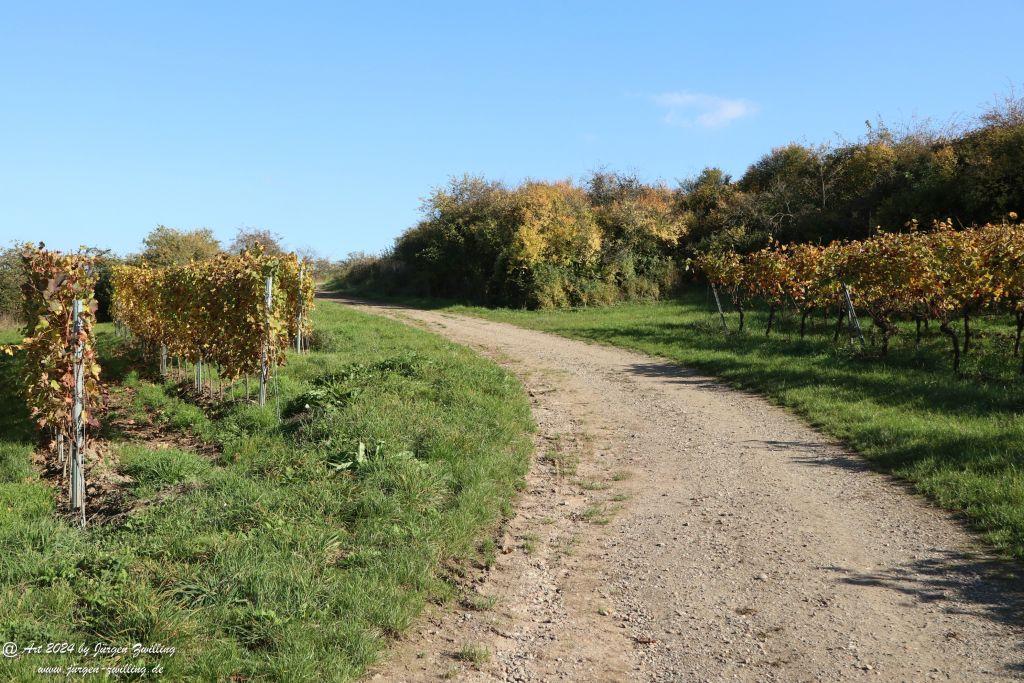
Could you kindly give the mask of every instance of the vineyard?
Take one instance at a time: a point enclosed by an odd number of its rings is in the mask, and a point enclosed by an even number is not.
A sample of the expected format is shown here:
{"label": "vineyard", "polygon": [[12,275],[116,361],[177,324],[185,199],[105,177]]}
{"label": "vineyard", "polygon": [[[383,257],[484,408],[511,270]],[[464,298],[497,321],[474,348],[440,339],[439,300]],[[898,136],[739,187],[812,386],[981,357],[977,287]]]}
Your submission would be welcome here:
{"label": "vineyard", "polygon": [[6,3],[0,28],[3,158],[0,168],[0,681],[303,683],[786,681],[1024,681],[1024,58],[1005,33],[1024,22],[1024,0],[977,3],[503,3]]}
{"label": "vineyard", "polygon": [[[122,496],[114,514],[97,514],[101,499],[90,493],[87,526],[67,514],[49,473],[53,446],[47,431],[41,440],[24,401],[6,401],[0,413],[0,546],[20,551],[0,554],[0,629],[5,640],[18,642],[159,643],[177,648],[176,655],[142,655],[130,663],[163,667],[166,680],[353,680],[428,602],[452,596],[441,563],[451,560],[486,562],[479,545],[521,484],[531,447],[529,406],[521,387],[498,366],[425,332],[325,303],[301,310],[302,353],[295,353],[288,326],[300,311],[288,296],[291,256],[277,261],[251,255],[173,271],[191,274],[192,293],[143,323],[120,308],[118,323],[94,323],[86,305],[94,361],[103,367],[103,386],[89,385],[89,400],[109,399],[90,411],[85,455],[91,493],[103,474],[115,480]],[[252,307],[257,324],[265,313],[267,263],[272,282],[272,326],[261,327],[220,303],[217,314],[238,321],[239,346],[256,359],[216,354],[192,328],[205,322],[203,308],[218,300],[203,278],[245,263],[246,271],[229,279],[239,290],[217,289]],[[260,339],[265,329],[287,330],[273,337],[268,360],[285,355],[288,363],[274,368],[267,407],[245,398],[244,373],[260,373]],[[119,291],[118,307],[151,302],[172,283],[169,272],[146,268],[121,274],[147,279],[145,289]],[[24,391],[30,348],[13,348],[0,358],[0,387],[7,396]],[[80,664],[81,655],[54,655],[0,660],[0,677],[30,681],[39,664]],[[203,390],[197,393],[188,375],[175,376],[177,353],[183,366],[203,366]],[[168,344],[168,377],[159,377],[160,344]],[[102,667],[124,662],[116,654],[88,658]],[[67,282],[67,299],[88,294]],[[176,346],[172,335],[195,335]]]}
{"label": "vineyard", "polygon": [[[310,337],[314,287],[311,275],[294,254],[272,258],[257,248],[238,255],[219,255],[217,259],[158,269],[143,265],[120,265],[113,270],[113,313],[119,330],[136,342],[145,356],[158,355],[160,376],[169,376],[169,359],[174,359],[180,378],[193,365],[196,392],[213,391],[213,374],[218,379],[221,398],[232,384],[244,377],[248,395],[248,376],[258,376],[258,405],[265,406],[272,369],[285,363],[285,351],[290,345],[300,352]],[[21,253],[26,276],[23,287],[26,336],[20,344],[4,347],[8,355],[24,354],[23,389],[31,415],[39,429],[49,437],[50,470],[57,473],[68,492],[68,504],[84,526],[87,519],[85,478],[89,431],[98,431],[105,401],[93,331],[95,320],[95,258],[87,252],[66,254],[26,244]]]}
{"label": "vineyard", "polygon": [[166,268],[126,265],[115,267],[112,277],[113,285],[112,316],[119,326],[141,341],[146,348],[159,350],[162,374],[167,373],[169,357],[182,372],[189,363],[195,368],[195,385],[198,391],[204,387],[204,366],[214,368],[218,377],[233,382],[255,374],[259,379],[259,404],[264,406],[271,369],[284,363],[286,349],[293,345],[300,352],[311,331],[311,316],[314,288],[312,277],[294,254],[281,257],[270,257],[260,249],[252,249],[237,256],[221,255],[214,259]]}
{"label": "vineyard", "polygon": [[[989,313],[1012,314],[1016,321],[1013,352],[1019,356],[1024,320],[1024,225],[1017,223],[991,224],[957,231],[949,221],[936,224],[931,231],[918,230],[916,224],[906,233],[883,232],[861,241],[839,241],[823,246],[804,244],[771,246],[744,256],[732,251],[700,253],[694,260],[694,267],[704,275],[718,297],[719,289],[728,295],[739,315],[739,331],[745,328],[744,312],[751,300],[762,300],[770,310],[764,334],[770,335],[777,311],[787,308],[800,313],[800,333],[803,337],[807,318],[817,312],[838,312],[834,338],[838,339],[845,320],[863,344],[857,313],[865,314],[879,331],[881,355],[887,354],[891,337],[899,332],[898,321],[914,321],[919,344],[922,327],[934,320],[950,342],[953,369],[959,372],[962,356],[970,351],[972,339],[971,320]],[[722,325],[727,325],[719,303]]]}

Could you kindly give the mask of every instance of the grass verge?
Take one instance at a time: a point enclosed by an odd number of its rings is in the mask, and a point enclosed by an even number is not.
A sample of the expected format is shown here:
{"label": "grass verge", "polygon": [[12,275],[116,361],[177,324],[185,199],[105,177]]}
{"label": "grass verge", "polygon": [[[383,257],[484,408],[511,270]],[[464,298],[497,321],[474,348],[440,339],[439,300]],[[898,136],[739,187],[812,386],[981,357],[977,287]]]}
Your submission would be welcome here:
{"label": "grass verge", "polygon": [[[625,304],[611,307],[555,311],[526,311],[454,306],[449,309],[565,336],[648,352],[716,376],[730,385],[759,393],[805,417],[813,425],[846,442],[879,469],[903,479],[943,507],[962,513],[987,542],[1007,554],[1024,559],[1024,381],[1018,375],[1019,360],[1012,357],[1012,321],[995,318],[971,322],[977,331],[960,379],[952,374],[948,342],[932,324],[917,348],[912,325],[905,327],[884,359],[870,345],[864,353],[832,340],[834,320],[812,319],[809,335],[800,340],[796,317],[784,317],[771,337],[765,337],[766,311],[754,310],[747,315],[747,333],[723,335],[713,302],[702,288],[688,290],[675,300],[651,304]],[[736,315],[729,314],[730,329],[736,331]]]}
{"label": "grass verge", "polygon": [[[170,680],[350,680],[358,676],[393,636],[404,629],[427,601],[457,597],[446,579],[445,565],[454,560],[486,561],[488,532],[508,508],[524,477],[531,448],[529,403],[517,381],[497,366],[433,335],[324,301],[316,310],[316,351],[291,359],[276,381],[277,396],[266,409],[232,400],[207,413],[177,397],[174,385],[147,383],[121,366],[109,328],[98,327],[105,366],[123,369],[128,417],[186,431],[217,447],[214,456],[111,438],[119,472],[131,478],[129,496],[143,504],[119,523],[79,530],[55,517],[51,492],[29,465],[36,439],[19,400],[0,405],[0,547],[15,551],[0,553],[0,640],[26,645],[53,642],[162,645],[176,647],[174,654],[131,656],[34,655],[1,661],[2,678],[31,679],[39,665],[159,665]],[[0,360],[0,391],[17,397],[16,358]]]}

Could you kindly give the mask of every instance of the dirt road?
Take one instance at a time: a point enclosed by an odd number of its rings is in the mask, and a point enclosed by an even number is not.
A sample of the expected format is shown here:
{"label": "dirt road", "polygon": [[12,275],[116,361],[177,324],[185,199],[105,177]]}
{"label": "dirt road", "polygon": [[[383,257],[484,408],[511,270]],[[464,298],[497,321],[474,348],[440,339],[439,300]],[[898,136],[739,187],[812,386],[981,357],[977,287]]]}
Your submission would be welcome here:
{"label": "dirt road", "polygon": [[475,592],[462,607],[435,608],[396,647],[391,659],[370,676],[379,680],[625,681],[1001,680],[1022,677],[1021,584],[1002,563],[991,562],[953,518],[931,507],[797,419],[757,397],[728,389],[708,378],[648,356],[446,313],[357,304],[361,308],[407,320],[477,349],[509,367],[529,388],[539,429],[538,456],[492,568],[475,579]]}

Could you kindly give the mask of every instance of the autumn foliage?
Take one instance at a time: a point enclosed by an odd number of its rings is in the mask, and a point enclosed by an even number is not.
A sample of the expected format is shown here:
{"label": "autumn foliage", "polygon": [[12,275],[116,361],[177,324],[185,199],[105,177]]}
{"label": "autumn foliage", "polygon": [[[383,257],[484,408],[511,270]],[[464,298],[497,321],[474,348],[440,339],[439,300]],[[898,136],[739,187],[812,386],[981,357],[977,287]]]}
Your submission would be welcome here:
{"label": "autumn foliage", "polygon": [[466,175],[434,191],[423,203],[423,219],[397,239],[392,253],[379,259],[362,259],[349,265],[339,286],[375,293],[398,292],[521,307],[550,308],[607,304],[625,300],[654,300],[668,293],[677,280],[676,253],[688,229],[683,216],[677,209],[674,192],[665,187],[647,185],[630,176],[597,173],[585,183],[528,181],[514,187]]}
{"label": "autumn foliage", "polygon": [[[811,144],[790,143],[772,149],[735,178],[713,165],[671,187],[661,182],[645,183],[635,175],[598,171],[582,182],[529,180],[515,186],[471,176],[452,179],[423,200],[423,219],[397,238],[393,248],[377,257],[355,254],[341,265],[332,286],[368,295],[397,294],[454,299],[487,305],[538,308],[560,308],[662,298],[671,293],[687,260],[701,253],[733,250],[746,255],[781,244],[827,244],[837,241],[866,241],[879,225],[900,226],[917,219],[923,225],[950,218],[959,226],[999,221],[1011,211],[1024,208],[1024,101],[1011,92],[974,121],[936,129],[920,123],[893,127],[880,121],[868,124],[863,138]],[[836,288],[819,289],[812,277],[795,300],[803,315],[835,297]],[[775,261],[755,258],[750,261],[766,290],[775,288]],[[835,256],[810,248],[794,255],[793,269],[805,274],[810,259]],[[873,307],[884,325],[890,303],[878,299]],[[885,244],[864,245],[864,249],[887,248]]]}
{"label": "autumn foliage", "polygon": [[[23,317],[27,322],[25,338],[20,344],[6,349],[10,354],[19,349],[24,355],[24,387],[31,416],[39,427],[49,431],[53,436],[62,435],[70,442],[73,438],[72,409],[75,388],[74,365],[76,347],[81,349],[85,398],[83,419],[87,425],[98,426],[97,413],[102,401],[100,389],[100,368],[96,360],[93,332],[96,304],[93,295],[96,279],[93,256],[86,253],[64,253],[48,250],[40,246],[25,245],[21,251],[26,278],[22,284],[23,302]],[[79,330],[76,336],[73,309],[75,299],[83,301]]]}
{"label": "autumn foliage", "polygon": [[[299,310],[309,311],[312,307],[314,288],[311,274],[304,272],[296,255],[271,256],[256,248],[237,255],[220,254],[214,259],[161,268],[142,265],[122,265],[115,268],[113,274],[113,316],[139,339],[155,347],[163,345],[171,357],[217,363],[224,375],[232,378],[260,372],[263,349],[268,348],[270,365],[283,365],[286,350],[298,331]],[[265,303],[265,278],[273,277],[272,303],[269,311]],[[310,315],[303,315],[303,335],[309,334]]]}
{"label": "autumn foliage", "polygon": [[[837,241],[825,246],[805,244],[771,246],[744,256],[731,251],[701,253],[693,261],[708,282],[729,294],[740,314],[754,297],[765,302],[770,309],[769,328],[775,311],[790,306],[801,313],[801,334],[806,316],[815,311],[844,311],[843,287],[847,287],[856,313],[872,320],[881,337],[883,354],[900,321],[937,320],[941,331],[950,338],[954,366],[959,367],[961,355],[971,349],[971,318],[990,312],[1007,312],[1016,315],[1017,325],[1015,352],[1019,352],[1020,336],[1024,326],[1024,223],[1008,222],[958,230],[948,221],[941,221],[925,231],[910,223],[906,232],[881,232],[865,240]],[[1016,221],[1017,215],[1010,213],[1009,221]]]}

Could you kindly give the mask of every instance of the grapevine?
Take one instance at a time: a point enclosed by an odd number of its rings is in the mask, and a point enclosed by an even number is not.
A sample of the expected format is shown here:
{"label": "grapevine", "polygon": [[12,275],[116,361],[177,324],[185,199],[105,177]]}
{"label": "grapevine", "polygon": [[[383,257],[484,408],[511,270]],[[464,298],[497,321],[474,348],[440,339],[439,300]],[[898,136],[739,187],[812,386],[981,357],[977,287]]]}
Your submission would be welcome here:
{"label": "grapevine", "polygon": [[[768,333],[777,310],[790,305],[801,314],[801,337],[810,312],[845,306],[841,288],[848,287],[854,308],[867,313],[881,334],[881,353],[887,353],[890,338],[899,332],[898,320],[917,320],[919,339],[921,321],[937,320],[941,332],[951,340],[954,369],[959,370],[961,358],[971,349],[971,318],[991,310],[1012,313],[1016,320],[1014,353],[1019,355],[1024,323],[1024,224],[1007,222],[957,230],[949,221],[936,222],[931,231],[919,230],[913,222],[905,233],[882,232],[860,241],[838,241],[825,246],[775,244],[746,256],[730,251],[700,253],[694,262],[710,284],[729,293],[740,316],[741,331],[745,306],[754,297],[762,299],[769,307]],[[845,312],[841,312],[836,331],[837,336]]]}
{"label": "grapevine", "polygon": [[99,428],[97,415],[102,402],[100,387],[100,369],[94,349],[93,326],[97,304],[93,297],[96,280],[94,258],[87,252],[66,254],[46,249],[41,245],[24,245],[22,255],[26,276],[22,289],[24,318],[27,322],[24,338],[20,344],[3,348],[8,355],[20,350],[24,358],[23,382],[30,415],[38,427],[51,435],[56,445],[56,462],[53,469],[68,477],[69,502],[85,524],[85,453],[87,428]]}
{"label": "grapevine", "polygon": [[[86,253],[66,254],[27,244],[21,253],[28,277],[22,288],[24,299],[24,318],[27,322],[25,339],[19,344],[5,348],[9,355],[18,349],[25,354],[24,381],[30,414],[40,428],[49,430],[55,435],[72,436],[71,411],[75,381],[73,371],[73,348],[81,343],[85,374],[84,378],[87,401],[84,417],[89,426],[98,427],[96,416],[101,400],[99,388],[100,371],[94,348],[93,325],[95,318],[96,304],[92,293],[97,279],[93,273],[94,259]],[[86,302],[80,315],[81,327],[76,339],[74,333],[73,302],[77,299]]]}
{"label": "grapevine", "polygon": [[[161,346],[169,355],[193,362],[214,362],[225,376],[233,379],[263,371],[263,355],[266,351],[269,365],[278,366],[284,364],[286,347],[299,331],[308,336],[310,329],[308,312],[313,306],[313,281],[294,254],[276,257],[265,254],[261,248],[255,248],[238,255],[221,255],[211,260],[163,268],[155,268],[143,265],[123,265],[115,268],[112,275],[114,294],[112,304],[112,316],[148,346]],[[265,299],[265,282],[268,277],[272,280],[271,304],[268,309]]]}

